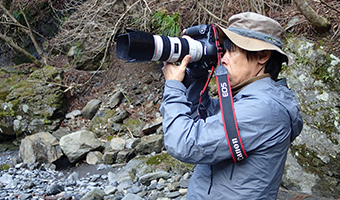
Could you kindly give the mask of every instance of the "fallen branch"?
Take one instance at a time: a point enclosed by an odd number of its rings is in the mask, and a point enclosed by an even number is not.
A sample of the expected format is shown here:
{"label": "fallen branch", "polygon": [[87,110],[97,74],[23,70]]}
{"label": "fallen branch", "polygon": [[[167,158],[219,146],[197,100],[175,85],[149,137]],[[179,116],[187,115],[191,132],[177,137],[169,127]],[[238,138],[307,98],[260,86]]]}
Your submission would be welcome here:
{"label": "fallen branch", "polygon": [[[0,7],[5,13],[13,22],[15,24],[22,30],[29,35],[35,47],[39,54],[43,59],[45,65],[46,65],[46,61],[47,59],[39,45],[35,39],[25,14],[24,13],[20,3],[20,9],[21,13],[24,17],[27,27],[24,26],[17,21],[10,12],[6,8],[3,4],[3,1],[0,1]],[[23,54],[28,58],[35,64],[39,66],[39,67],[43,65],[43,63],[41,62],[25,50],[12,41],[11,38],[5,35],[1,34],[1,36],[0,38],[7,42],[8,44],[18,51]]]}
{"label": "fallen branch", "polygon": [[[21,3],[20,6],[20,11],[21,13],[24,17],[25,21],[27,25],[27,29],[25,29],[27,34],[29,35],[33,43],[33,44],[35,47],[40,56],[43,60],[45,65],[47,65],[47,58],[44,53],[43,51],[37,42],[34,35],[33,34],[31,27],[24,12],[23,11]],[[18,22],[16,21],[16,23],[20,23]]]}
{"label": "fallen branch", "polygon": [[35,65],[39,66],[39,67],[43,65],[43,63],[41,63],[38,59],[33,56],[28,52],[24,49],[19,46],[14,42],[13,42],[11,38],[7,36],[0,33],[0,39],[4,40],[7,43],[16,50],[24,55],[32,61]]}
{"label": "fallen branch", "polygon": [[305,0],[294,0],[295,3],[302,14],[306,17],[308,21],[310,21],[315,28],[318,32],[323,33],[327,32],[331,27],[331,25],[329,21],[325,18],[321,16],[318,15],[308,4]]}

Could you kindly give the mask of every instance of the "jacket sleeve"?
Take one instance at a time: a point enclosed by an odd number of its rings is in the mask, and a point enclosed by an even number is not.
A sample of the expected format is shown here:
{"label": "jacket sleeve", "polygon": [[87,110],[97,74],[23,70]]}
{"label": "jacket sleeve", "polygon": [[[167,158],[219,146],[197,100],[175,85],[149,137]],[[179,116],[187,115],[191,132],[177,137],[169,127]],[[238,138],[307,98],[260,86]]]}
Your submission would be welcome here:
{"label": "jacket sleeve", "polygon": [[[167,150],[170,154],[179,160],[189,163],[214,164],[224,160],[232,158],[228,145],[223,127],[222,118],[220,112],[205,119],[199,119],[196,121],[191,115],[191,111],[192,103],[188,101],[186,94],[187,90],[185,86],[180,82],[172,80],[168,80],[165,85],[163,100],[160,110],[163,117],[163,121],[164,143]],[[235,103],[235,110],[241,137],[246,151],[249,152],[259,148],[265,148],[276,143],[284,141],[289,135],[285,134],[289,128],[285,126],[289,120],[285,114],[277,105],[271,105],[255,97],[242,99]]]}

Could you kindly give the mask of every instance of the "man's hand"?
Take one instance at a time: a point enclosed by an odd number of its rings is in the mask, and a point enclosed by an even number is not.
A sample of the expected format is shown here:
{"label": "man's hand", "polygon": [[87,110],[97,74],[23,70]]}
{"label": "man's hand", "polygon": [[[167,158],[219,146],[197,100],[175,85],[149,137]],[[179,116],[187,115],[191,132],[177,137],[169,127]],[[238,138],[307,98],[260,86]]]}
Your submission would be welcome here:
{"label": "man's hand", "polygon": [[184,78],[185,74],[185,71],[187,66],[190,61],[191,57],[190,55],[186,55],[183,59],[180,65],[178,66],[175,65],[171,63],[165,63],[164,67],[162,69],[164,75],[166,80],[176,80],[182,82]]}

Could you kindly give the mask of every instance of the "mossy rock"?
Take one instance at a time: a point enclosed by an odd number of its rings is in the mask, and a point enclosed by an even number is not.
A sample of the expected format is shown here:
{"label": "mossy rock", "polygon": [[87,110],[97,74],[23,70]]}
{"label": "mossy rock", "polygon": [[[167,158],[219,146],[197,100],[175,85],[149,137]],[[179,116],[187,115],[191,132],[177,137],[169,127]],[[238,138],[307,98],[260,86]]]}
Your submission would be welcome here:
{"label": "mossy rock", "polygon": [[[48,83],[44,80],[38,79],[40,73],[51,78],[61,76],[61,70],[55,70],[59,72],[59,74],[54,71],[54,68],[46,67],[45,68],[37,70],[31,75],[29,79],[18,81],[18,78],[6,80],[4,84],[11,82],[11,87],[7,87],[2,93],[3,100],[0,103],[0,138],[5,135],[8,136],[18,136],[23,133],[29,134],[41,131],[48,131],[53,130],[65,115],[66,109],[65,95],[63,92],[61,87],[51,82]],[[34,130],[37,126],[38,120],[41,130]],[[53,79],[45,79],[49,81]]]}
{"label": "mossy rock", "polygon": [[100,137],[107,133],[107,130],[102,128],[103,127],[107,124],[109,119],[113,117],[116,112],[114,110],[110,110],[109,109],[105,110],[102,110],[98,111],[94,117],[92,119],[90,123],[90,131],[96,133],[97,137]]}
{"label": "mossy rock", "polygon": [[193,168],[194,165],[182,162],[176,159],[169,154],[167,153],[163,153],[150,157],[148,160],[147,158],[146,164],[153,167],[153,168],[160,169],[166,171],[171,171],[179,174],[183,174],[189,171]]}
{"label": "mossy rock", "polygon": [[133,135],[133,136],[138,137],[140,136],[140,133],[143,125],[141,120],[137,118],[138,119],[131,118],[127,118],[129,119],[125,120],[125,127],[131,131]]}
{"label": "mossy rock", "polygon": [[24,75],[13,75],[8,78],[0,80],[0,103],[5,101],[6,98],[9,93],[9,89],[15,84],[22,80],[22,76]]}
{"label": "mossy rock", "polygon": [[55,67],[49,65],[42,68],[43,69],[36,70],[32,73],[30,75],[28,79],[29,80],[43,80],[49,82],[56,82],[60,83],[62,80],[62,76],[63,70],[59,68],[55,68]]}

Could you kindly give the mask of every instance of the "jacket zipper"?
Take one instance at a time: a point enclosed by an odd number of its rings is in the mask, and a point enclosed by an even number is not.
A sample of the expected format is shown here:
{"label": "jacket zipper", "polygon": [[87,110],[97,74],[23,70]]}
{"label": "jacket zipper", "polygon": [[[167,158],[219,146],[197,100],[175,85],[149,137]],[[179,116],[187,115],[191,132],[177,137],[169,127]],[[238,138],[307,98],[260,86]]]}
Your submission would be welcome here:
{"label": "jacket zipper", "polygon": [[211,177],[211,181],[208,191],[208,195],[210,195],[211,190],[213,183],[213,166],[211,165],[210,167],[211,171],[210,175]]}

